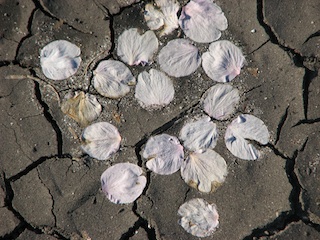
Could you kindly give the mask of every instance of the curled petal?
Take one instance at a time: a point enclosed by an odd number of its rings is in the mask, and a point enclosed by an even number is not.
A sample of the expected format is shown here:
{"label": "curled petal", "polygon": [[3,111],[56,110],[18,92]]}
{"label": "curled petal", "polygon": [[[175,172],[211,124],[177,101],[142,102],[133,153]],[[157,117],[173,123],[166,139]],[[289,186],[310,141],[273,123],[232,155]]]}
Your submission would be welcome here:
{"label": "curled petal", "polygon": [[198,49],[189,42],[191,41],[184,39],[176,39],[170,41],[166,46],[162,48],[158,56],[159,62],[161,69],[171,76],[178,77],[187,76],[196,71],[200,64],[201,64],[201,60]]}
{"label": "curled petal", "polygon": [[110,167],[106,170],[104,172],[101,176],[101,180],[102,190],[110,201],[117,204],[126,203],[130,203],[136,200],[142,193],[146,185],[146,177],[142,175],[143,171],[140,167],[134,164],[128,163],[119,163]]}
{"label": "curled petal", "polygon": [[195,152],[191,153],[181,167],[181,175],[185,182],[189,185],[197,189],[202,192],[208,193],[213,192],[224,182],[227,174],[227,165],[225,161],[219,154],[212,150],[208,149],[203,152]]}
{"label": "curled petal", "polygon": [[95,89],[102,95],[106,97],[113,98],[119,98],[127,94],[130,90],[129,85],[135,85],[135,79],[128,67],[120,61],[111,60],[107,60],[99,63],[98,67],[94,72],[93,84]]}
{"label": "curled petal", "polygon": [[224,120],[228,118],[235,110],[236,105],[238,105],[240,98],[238,90],[234,88],[230,85],[224,84],[216,84],[210,88],[206,91],[202,98],[202,106],[205,112],[210,116],[218,120]]}
{"label": "curled petal", "polygon": [[148,31],[141,35],[138,33],[138,29],[134,28],[126,30],[119,36],[118,41],[117,55],[121,58],[121,60],[130,65],[139,65],[140,63],[143,65],[150,63],[154,54],[158,48],[158,40],[156,36],[153,31]]}
{"label": "curled petal", "polygon": [[207,237],[211,235],[215,232],[219,225],[219,217],[215,203],[210,204],[203,199],[199,198],[195,198],[188,201],[183,204],[179,207],[178,213],[181,218],[178,223],[189,233],[195,236],[200,237]]}
{"label": "curled petal", "polygon": [[204,150],[210,148],[214,148],[217,142],[218,134],[216,124],[211,121],[209,117],[202,117],[201,119],[195,120],[184,125],[180,132],[179,138],[183,141],[183,145],[189,150],[193,151]]}
{"label": "curled petal", "polygon": [[62,80],[67,78],[75,74],[79,67],[81,62],[80,53],[81,53],[80,48],[73,44],[65,40],[57,40],[48,44],[41,50],[40,55],[40,64],[43,72],[46,77],[53,80]]}
{"label": "curled petal", "polygon": [[158,174],[164,175],[168,175],[173,173],[179,170],[183,161],[184,155],[183,151],[183,147],[180,145],[179,141],[176,137],[166,134],[157,135],[152,137],[148,140],[143,153],[143,158],[148,160],[146,164],[147,168]]}
{"label": "curled petal", "polygon": [[221,31],[227,29],[228,25],[227,20],[224,14],[219,6],[209,0],[192,0],[183,8],[179,20],[179,24],[186,36],[194,41],[202,43],[208,43],[219,39],[221,35]]}
{"label": "curled petal", "polygon": [[91,125],[84,129],[82,136],[83,143],[81,147],[88,155],[99,160],[105,160],[109,158],[112,154],[116,152],[119,148],[121,140],[121,137],[116,127],[111,124],[107,122],[98,122]]}
{"label": "curled petal", "polygon": [[225,134],[225,142],[228,149],[233,155],[242,159],[249,160],[255,160],[259,158],[260,154],[258,150],[251,144],[249,143],[247,139],[253,140],[258,142],[262,144],[267,144],[269,140],[270,136],[267,128],[263,121],[256,117],[252,115],[246,114],[242,114],[232,121],[228,127]]}
{"label": "curled petal", "polygon": [[241,68],[245,65],[246,61],[240,49],[232,43],[226,40],[221,40],[223,41],[219,41],[211,43],[209,47],[209,51],[204,53],[202,56],[202,66],[207,75],[213,80],[219,82],[229,82],[235,78],[236,76],[240,74]]}
{"label": "curled petal", "polygon": [[170,78],[169,78],[163,73],[159,71],[154,69],[150,69],[149,73],[145,71],[139,74],[135,92],[135,96],[139,101],[140,105],[144,108],[148,109],[149,108],[157,108],[162,107],[168,104],[173,100],[174,94],[174,89],[173,84]]}

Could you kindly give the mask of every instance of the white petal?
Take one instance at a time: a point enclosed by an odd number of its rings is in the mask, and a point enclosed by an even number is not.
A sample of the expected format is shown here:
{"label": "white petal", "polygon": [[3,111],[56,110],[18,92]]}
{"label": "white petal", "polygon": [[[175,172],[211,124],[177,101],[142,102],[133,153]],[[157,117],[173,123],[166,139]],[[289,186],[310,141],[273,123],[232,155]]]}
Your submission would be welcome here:
{"label": "white petal", "polygon": [[195,236],[200,237],[207,237],[213,234],[216,230],[219,225],[219,216],[215,204],[210,204],[203,199],[196,198],[188,201],[181,205],[178,211],[178,213],[181,217],[179,224],[189,233]]}
{"label": "white petal", "polygon": [[81,62],[80,53],[81,53],[80,48],[73,44],[65,40],[57,40],[50,43],[43,48],[40,53],[40,64],[43,72],[46,77],[53,80],[62,80],[67,78],[75,74],[79,67]]}
{"label": "white petal", "polygon": [[119,36],[118,41],[117,55],[125,62],[130,65],[138,65],[141,63],[142,65],[150,63],[154,54],[158,48],[158,40],[156,36],[153,31],[148,31],[141,35],[138,33],[138,29],[134,28],[126,30]]}
{"label": "white petal", "polygon": [[135,92],[135,96],[139,101],[140,105],[144,108],[158,108],[168,104],[173,100],[174,94],[174,89],[173,84],[170,78],[163,73],[159,71],[154,69],[150,69],[149,73],[145,71],[139,74]]}
{"label": "white petal", "polygon": [[179,23],[186,36],[194,41],[202,43],[208,43],[219,39],[221,35],[221,31],[227,29],[228,25],[227,20],[224,14],[219,6],[209,0],[192,0],[183,8],[179,19]]}
{"label": "white petal", "polygon": [[199,190],[199,191],[207,193],[215,191],[225,180],[227,173],[227,165],[225,161],[219,154],[212,150],[208,149],[203,152],[195,152],[191,153],[181,167],[181,175],[185,182],[189,185]]}
{"label": "white petal", "polygon": [[242,159],[249,160],[256,160],[260,154],[258,150],[251,144],[246,140],[248,139],[256,141],[262,144],[267,144],[269,140],[270,136],[267,128],[263,121],[256,117],[252,115],[246,114],[242,114],[232,121],[228,127],[226,131],[225,138],[225,142],[227,147],[232,154]]}
{"label": "white petal", "polygon": [[157,30],[163,26],[164,26],[162,32],[161,30],[160,36],[166,35],[170,34],[173,30],[179,27],[177,13],[180,7],[178,2],[174,0],[155,0],[155,2],[159,10],[158,10],[151,4],[147,4],[145,7],[145,11],[144,16],[148,26],[151,30]]}
{"label": "white petal", "polygon": [[158,174],[164,175],[168,175],[173,173],[179,170],[183,161],[184,155],[183,151],[183,147],[180,145],[179,141],[176,137],[165,134],[155,136],[151,137],[148,141],[143,152],[143,158],[148,159],[146,164],[147,168]]}
{"label": "white petal", "polygon": [[119,163],[112,166],[105,170],[101,176],[102,191],[106,194],[107,198],[112,202],[117,204],[126,203],[130,203],[136,200],[142,193],[146,185],[146,177],[142,175],[143,171],[140,167],[134,164],[128,163]]}
{"label": "white petal", "polygon": [[235,110],[236,105],[239,103],[240,98],[238,90],[229,85],[225,84],[216,84],[210,88],[206,91],[202,98],[202,106],[205,112],[210,116],[218,120],[224,120],[228,118]]}
{"label": "white petal", "polygon": [[202,56],[202,66],[207,75],[214,81],[223,82],[229,82],[234,79],[238,75],[239,75],[242,68],[246,62],[244,57],[240,49],[232,43],[226,40],[218,41],[210,44],[209,51],[204,53]]}
{"label": "white petal", "polygon": [[96,97],[87,93],[86,95],[83,91],[79,92],[76,92],[74,96],[69,98],[69,99],[62,103],[61,108],[62,112],[66,114],[72,118],[80,124],[80,126],[85,126],[92,122],[93,121],[98,118],[102,110],[101,104],[97,101]]}
{"label": "white petal", "polygon": [[183,142],[184,148],[185,146],[188,150],[195,151],[203,149],[204,150],[210,148],[214,148],[217,142],[218,134],[216,124],[211,121],[209,117],[202,117],[201,119],[195,120],[184,125],[180,132],[180,136],[179,137]]}
{"label": "white petal", "polygon": [[106,97],[113,98],[119,98],[127,94],[130,90],[129,85],[135,84],[135,79],[128,67],[120,61],[111,60],[107,60],[99,63],[97,68],[94,72],[93,84],[95,89],[102,95]]}
{"label": "white petal", "polygon": [[81,147],[88,155],[99,160],[104,160],[108,159],[111,155],[116,152],[119,148],[121,140],[121,137],[116,127],[109,123],[105,122],[99,122],[91,125],[85,128],[82,134],[83,145]]}
{"label": "white petal", "polygon": [[189,75],[194,72],[198,68],[201,63],[201,58],[199,54],[198,49],[194,46],[188,40],[184,39],[176,39],[170,41],[166,46],[162,48],[158,56],[159,62],[161,69],[171,76],[180,77]]}

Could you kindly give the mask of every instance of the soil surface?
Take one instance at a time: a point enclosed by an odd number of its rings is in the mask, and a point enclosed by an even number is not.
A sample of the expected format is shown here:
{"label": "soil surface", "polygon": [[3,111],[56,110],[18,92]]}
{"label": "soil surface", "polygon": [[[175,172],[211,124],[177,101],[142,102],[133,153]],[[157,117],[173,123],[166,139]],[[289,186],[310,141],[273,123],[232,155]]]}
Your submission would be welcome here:
{"label": "soil surface", "polygon": [[[219,139],[215,150],[226,160],[229,172],[224,183],[214,193],[204,194],[188,186],[181,178],[180,171],[168,176],[157,175],[147,169],[141,152],[150,136],[163,133],[179,136],[179,132],[185,122],[203,113],[199,105],[200,98],[208,88],[215,84],[205,73],[201,67],[188,77],[172,78],[175,89],[175,98],[169,105],[161,109],[151,111],[143,110],[134,96],[134,85],[126,96],[118,100],[102,97],[92,86],[93,71],[101,60],[112,59],[119,60],[116,52],[118,36],[125,30],[134,27],[144,31],[148,29],[143,17],[144,7],[147,1],[123,0],[72,0],[0,0],[0,133],[0,239],[74,239],[104,239],[159,240],[198,239],[185,231],[178,223],[178,207],[191,198],[202,198],[217,205],[220,225],[216,232],[205,239],[320,239],[320,75],[320,0],[286,0],[278,1],[256,0],[216,0],[228,19],[228,29],[222,33],[221,39],[229,40],[242,49],[248,63],[231,83],[240,92],[241,100],[235,114],[228,121],[215,121],[219,129]],[[94,122],[107,121],[117,127],[122,137],[120,150],[107,161],[99,161],[88,156],[80,148],[82,127],[62,112],[60,107],[66,96],[75,91],[82,91],[95,95],[103,108],[102,115]],[[252,114],[261,119],[267,126],[271,136],[270,143],[260,147],[263,156],[255,161],[248,161],[235,158],[226,148],[223,140],[226,127],[240,113]],[[108,167],[121,162],[131,162],[142,167],[147,178],[147,185],[142,195],[133,203],[124,205],[111,203],[101,190],[100,176]],[[66,80],[54,81],[46,78],[40,68],[39,51],[50,42],[59,39],[68,40],[81,48],[82,63],[76,74]],[[171,39],[185,37],[179,28],[168,36],[158,37],[160,44],[159,51]],[[139,66],[129,67],[136,78],[141,71],[160,68],[156,60],[149,66]],[[198,47],[201,54],[206,51],[209,45],[193,43]],[[180,0],[180,7],[189,1]]]}

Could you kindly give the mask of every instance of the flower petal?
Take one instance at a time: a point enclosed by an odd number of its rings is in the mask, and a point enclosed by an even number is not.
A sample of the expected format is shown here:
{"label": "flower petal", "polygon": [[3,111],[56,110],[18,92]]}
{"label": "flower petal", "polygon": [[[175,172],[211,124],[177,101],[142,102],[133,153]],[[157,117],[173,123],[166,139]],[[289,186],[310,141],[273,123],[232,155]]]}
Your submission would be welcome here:
{"label": "flower petal", "polygon": [[116,152],[119,148],[121,140],[121,137],[116,127],[111,124],[107,122],[99,122],[91,125],[84,129],[82,136],[83,143],[81,147],[88,155],[99,160],[104,160],[108,159],[111,155]]}
{"label": "flower petal", "polygon": [[202,43],[208,43],[219,39],[221,35],[221,31],[227,29],[228,25],[227,20],[224,14],[219,6],[209,0],[192,0],[183,8],[179,19],[179,23],[186,36],[194,41]]}
{"label": "flower petal", "polygon": [[195,152],[191,153],[181,167],[181,175],[185,182],[192,187],[196,188],[200,191],[205,193],[214,192],[225,180],[227,173],[227,165],[225,161],[219,154],[212,150],[208,149],[203,152]]}
{"label": "flower petal", "polygon": [[79,67],[81,62],[80,53],[81,53],[80,48],[73,44],[65,40],[57,40],[48,44],[41,50],[40,55],[40,64],[43,72],[46,77],[53,80],[62,80],[67,78],[75,74]]}
{"label": "flower petal", "polygon": [[202,66],[207,75],[213,80],[219,82],[229,82],[234,79],[238,75],[239,75],[242,68],[246,62],[244,57],[240,49],[231,42],[226,40],[221,40],[223,41],[219,41],[211,43],[209,47],[209,51],[204,53],[202,56]]}
{"label": "flower petal", "polygon": [[178,223],[189,233],[195,236],[200,237],[207,237],[213,234],[216,230],[219,224],[219,216],[215,204],[210,204],[203,199],[199,198],[195,198],[188,201],[183,204],[179,208],[178,213],[181,217]]}
{"label": "flower petal", "polygon": [[126,30],[119,36],[118,41],[117,55],[121,58],[121,60],[130,65],[138,65],[141,63],[142,65],[150,63],[154,54],[158,48],[158,40],[156,36],[153,31],[148,31],[141,35],[138,33],[138,29],[134,28]]}
{"label": "flower petal", "polygon": [[228,118],[235,110],[236,105],[239,103],[240,98],[238,90],[234,88],[230,85],[224,84],[216,84],[210,88],[206,91],[202,98],[202,106],[205,112],[210,116],[218,120],[224,120]]}
{"label": "flower petal", "polygon": [[163,73],[159,71],[154,69],[150,69],[149,73],[145,71],[139,74],[135,92],[135,96],[139,101],[140,105],[144,108],[158,108],[168,104],[173,100],[174,94],[174,89],[173,84],[170,78]]}
{"label": "flower petal", "polygon": [[61,108],[62,112],[66,114],[80,124],[80,126],[86,126],[99,117],[100,114],[102,110],[101,104],[97,101],[96,97],[87,93],[86,95],[83,91],[79,92],[76,92],[74,96],[62,103]]}
{"label": "flower petal", "polygon": [[183,141],[183,145],[189,150],[193,151],[204,150],[210,148],[214,148],[217,142],[218,134],[216,124],[211,121],[209,117],[202,117],[202,118],[195,120],[192,121],[184,125],[180,132],[179,138]]}
{"label": "flower petal", "polygon": [[152,137],[148,140],[143,153],[143,158],[148,159],[146,164],[147,168],[158,174],[164,175],[168,175],[173,173],[179,170],[183,161],[184,155],[183,148],[180,144],[179,141],[176,137],[166,134],[157,135]]}
{"label": "flower petal", "polygon": [[126,203],[130,203],[136,200],[142,193],[146,185],[146,177],[141,175],[143,173],[142,169],[138,166],[134,164],[128,163],[119,163],[112,166],[105,170],[101,176],[101,180],[102,190],[110,201],[117,204]]}
{"label": "flower petal", "polygon": [[246,114],[242,114],[232,121],[228,127],[225,134],[225,142],[227,147],[232,154],[242,159],[249,160],[257,160],[260,154],[258,150],[251,144],[246,140],[248,139],[256,141],[262,144],[267,144],[269,140],[270,136],[267,128],[263,121],[256,117],[252,115]]}
{"label": "flower petal", "polygon": [[201,60],[198,49],[189,42],[191,41],[184,39],[176,39],[170,41],[166,46],[162,48],[158,56],[159,62],[161,69],[171,76],[178,77],[187,76],[194,72],[198,68],[201,63]]}
{"label": "flower petal", "polygon": [[122,97],[127,94],[130,90],[129,85],[135,84],[135,79],[128,67],[120,61],[111,60],[107,60],[99,63],[98,67],[94,72],[93,84],[95,89],[102,95],[106,97],[113,98],[118,98]]}

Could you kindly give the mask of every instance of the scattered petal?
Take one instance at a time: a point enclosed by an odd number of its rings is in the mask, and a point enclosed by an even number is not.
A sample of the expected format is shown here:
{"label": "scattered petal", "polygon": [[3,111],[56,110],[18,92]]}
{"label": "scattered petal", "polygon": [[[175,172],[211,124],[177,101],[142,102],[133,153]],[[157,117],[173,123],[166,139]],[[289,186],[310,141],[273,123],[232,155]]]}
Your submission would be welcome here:
{"label": "scattered petal", "polygon": [[119,163],[112,166],[105,170],[101,176],[102,191],[106,194],[107,198],[112,202],[118,204],[122,204],[134,202],[142,193],[146,185],[146,177],[142,175],[143,171],[140,167],[134,164],[128,163]]}
{"label": "scattered petal", "polygon": [[195,120],[192,121],[184,125],[180,132],[180,136],[179,137],[183,142],[184,147],[191,151],[204,150],[210,148],[212,149],[216,146],[218,135],[216,124],[211,121],[210,117],[202,117],[202,118]]}
{"label": "scattered petal", "polygon": [[41,50],[40,55],[40,64],[43,72],[46,77],[53,80],[62,80],[67,78],[75,74],[79,67],[81,62],[80,53],[81,53],[80,48],[73,44],[65,40],[57,40],[48,44]]}
{"label": "scattered petal", "polygon": [[177,213],[182,217],[179,220],[179,224],[189,233],[195,236],[200,237],[207,237],[211,235],[215,232],[219,225],[219,216],[215,204],[210,204],[203,199],[199,198],[195,198],[188,201],[181,205]]}
{"label": "scattered petal", "polygon": [[168,175],[173,173],[179,170],[183,162],[184,156],[183,148],[179,141],[176,137],[166,134],[157,135],[152,137],[148,140],[143,153],[143,158],[148,160],[146,164],[147,168],[158,174],[164,175]]}
{"label": "scattered petal", "polygon": [[149,73],[145,71],[139,74],[135,92],[135,96],[139,101],[140,105],[144,108],[148,109],[149,108],[158,108],[168,104],[173,100],[174,94],[174,89],[173,84],[170,78],[163,73],[159,71],[154,69],[150,69]]}
{"label": "scattered petal", "polygon": [[153,31],[148,31],[141,35],[138,33],[138,29],[134,28],[126,30],[119,36],[118,41],[117,55],[126,63],[130,65],[139,65],[140,63],[143,65],[150,63],[154,54],[158,48],[158,40],[156,36]]}
{"label": "scattered petal", "polygon": [[228,118],[235,110],[236,105],[239,103],[240,98],[238,90],[230,85],[224,84],[216,84],[210,88],[206,91],[202,98],[202,106],[205,112],[210,116],[218,120],[224,120]]}
{"label": "scattered petal", "polygon": [[74,95],[69,98],[69,99],[62,103],[61,108],[62,112],[66,114],[80,124],[81,127],[86,126],[98,118],[102,110],[102,108],[100,104],[97,100],[95,96],[89,94],[85,94],[85,93],[81,91],[82,92],[75,92]]}
{"label": "scattered petal", "polygon": [[83,143],[81,147],[88,155],[99,160],[105,160],[109,158],[112,154],[116,152],[119,148],[121,140],[121,137],[116,127],[109,123],[105,122],[99,122],[91,125],[84,129],[82,136]]}
{"label": "scattered petal", "polygon": [[190,75],[191,73],[195,72],[201,63],[201,58],[198,49],[190,43],[190,41],[186,39],[176,39],[170,41],[166,46],[162,48],[158,56],[159,62],[161,69],[171,76],[177,77],[181,77]]}
{"label": "scattered petal", "polygon": [[128,67],[120,61],[111,60],[107,60],[99,63],[98,67],[94,72],[93,84],[95,89],[102,95],[106,97],[113,98],[118,98],[122,97],[127,94],[130,90],[129,85],[135,85],[135,79]]}
{"label": "scattered petal", "polygon": [[229,82],[233,80],[236,76],[240,74],[241,69],[246,63],[245,59],[240,49],[231,42],[226,40],[221,40],[223,41],[219,41],[211,43],[209,47],[209,51],[204,53],[202,56],[202,66],[207,75],[213,80],[219,82]]}
{"label": "scattered petal", "polygon": [[256,141],[264,145],[268,143],[270,136],[267,128],[263,121],[256,117],[252,115],[246,114],[242,114],[232,121],[226,130],[225,139],[226,146],[233,155],[242,159],[249,160],[254,160],[258,159],[260,154],[258,150],[251,144],[246,140],[248,139]]}
{"label": "scattered petal", "polygon": [[175,0],[155,0],[155,2],[158,8],[159,9],[155,8],[153,4],[147,4],[146,3],[144,16],[148,26],[151,30],[157,30],[162,27],[163,27],[162,32],[161,30],[160,36],[166,35],[170,34],[173,30],[179,27],[177,13],[180,7],[178,2]]}
{"label": "scattered petal", "polygon": [[219,6],[209,0],[192,0],[183,8],[179,20],[179,24],[186,36],[194,41],[202,43],[208,43],[216,40],[221,37],[221,31],[226,30],[228,26],[227,20],[224,14]]}
{"label": "scattered petal", "polygon": [[227,165],[224,159],[219,154],[212,150],[208,149],[203,152],[194,152],[189,155],[186,160],[181,167],[181,175],[185,182],[192,187],[196,188],[200,191],[205,193],[214,192],[225,180],[227,173]]}

